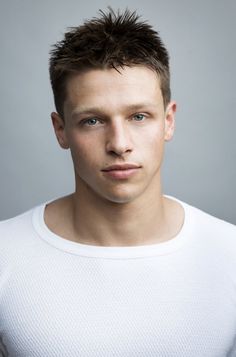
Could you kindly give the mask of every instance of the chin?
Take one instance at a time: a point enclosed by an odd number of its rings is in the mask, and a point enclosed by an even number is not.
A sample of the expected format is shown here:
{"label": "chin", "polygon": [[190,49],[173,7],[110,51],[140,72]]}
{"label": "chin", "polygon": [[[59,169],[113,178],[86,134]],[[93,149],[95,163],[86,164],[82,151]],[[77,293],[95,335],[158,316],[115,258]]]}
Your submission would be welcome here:
{"label": "chin", "polygon": [[119,185],[120,184],[112,185],[104,184],[100,186],[98,185],[90,184],[87,182],[83,180],[82,179],[78,185],[78,186],[86,188],[85,190],[81,190],[90,194],[89,195],[93,195],[97,196],[98,199],[102,199],[103,201],[108,203],[108,202],[116,204],[125,204],[129,203],[133,201],[142,194],[145,189],[139,185],[128,185],[123,183]]}
{"label": "chin", "polygon": [[104,199],[107,199],[105,200],[115,204],[125,204],[129,203],[133,201],[133,198],[118,197],[109,197]]}
{"label": "chin", "polygon": [[133,192],[108,192],[110,193],[105,193],[101,196],[107,201],[109,201],[112,203],[122,204],[126,204],[131,202],[135,200],[140,194],[141,193]]}

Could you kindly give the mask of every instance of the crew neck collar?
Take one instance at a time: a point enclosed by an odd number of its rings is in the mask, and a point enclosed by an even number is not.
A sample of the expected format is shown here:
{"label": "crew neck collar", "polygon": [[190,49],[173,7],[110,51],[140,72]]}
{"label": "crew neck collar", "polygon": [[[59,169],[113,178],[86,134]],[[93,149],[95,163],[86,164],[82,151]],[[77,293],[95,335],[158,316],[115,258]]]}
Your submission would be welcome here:
{"label": "crew neck collar", "polygon": [[71,241],[56,234],[49,229],[46,224],[44,218],[44,213],[46,205],[53,200],[50,200],[34,208],[32,218],[33,225],[40,238],[55,248],[56,248],[67,253],[87,257],[114,259],[130,259],[150,257],[165,255],[170,254],[181,248],[190,237],[190,234],[192,230],[192,224],[190,224],[189,210],[191,209],[191,206],[169,195],[164,195],[167,197],[180,203],[184,210],[184,222],[180,231],[176,236],[166,241],[154,244],[134,246],[99,246],[79,243],[77,242]]}

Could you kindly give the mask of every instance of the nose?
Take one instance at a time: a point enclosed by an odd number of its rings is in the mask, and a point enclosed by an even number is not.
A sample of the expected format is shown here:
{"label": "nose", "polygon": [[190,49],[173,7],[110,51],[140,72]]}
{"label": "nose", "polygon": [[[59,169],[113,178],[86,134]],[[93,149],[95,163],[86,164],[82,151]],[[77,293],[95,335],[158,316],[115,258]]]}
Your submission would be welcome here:
{"label": "nose", "polygon": [[117,121],[111,124],[107,133],[106,147],[106,151],[112,155],[121,156],[132,151],[133,150],[133,146],[128,126],[128,123],[117,120]]}

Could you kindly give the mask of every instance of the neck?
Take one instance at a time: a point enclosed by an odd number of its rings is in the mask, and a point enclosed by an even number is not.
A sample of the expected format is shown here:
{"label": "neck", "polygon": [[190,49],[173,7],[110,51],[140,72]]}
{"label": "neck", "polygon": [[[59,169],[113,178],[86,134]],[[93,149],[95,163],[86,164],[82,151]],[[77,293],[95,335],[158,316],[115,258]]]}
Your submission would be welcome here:
{"label": "neck", "polygon": [[165,215],[165,199],[162,195],[160,185],[156,185],[155,190],[149,190],[139,197],[128,203],[115,203],[104,199],[89,190],[79,190],[78,187],[72,197],[73,227],[76,236],[80,237],[79,241],[85,244],[89,244],[105,246],[130,246],[150,244],[164,240],[167,233],[166,229],[167,227]]}

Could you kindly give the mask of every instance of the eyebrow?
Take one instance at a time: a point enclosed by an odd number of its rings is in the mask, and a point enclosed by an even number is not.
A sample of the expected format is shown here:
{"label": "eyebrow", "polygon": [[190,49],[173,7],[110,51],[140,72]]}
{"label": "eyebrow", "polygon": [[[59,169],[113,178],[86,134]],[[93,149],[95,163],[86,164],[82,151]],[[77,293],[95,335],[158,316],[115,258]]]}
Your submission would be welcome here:
{"label": "eyebrow", "polygon": [[[91,114],[93,113],[100,114],[104,115],[104,110],[100,107],[86,107],[79,109],[75,109],[72,113],[72,117],[77,116],[84,114]],[[136,104],[125,106],[124,109],[126,111],[134,111],[142,109],[153,109],[157,107],[157,106],[152,103],[139,103],[141,104]]]}

